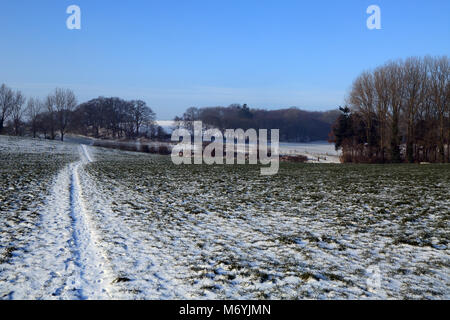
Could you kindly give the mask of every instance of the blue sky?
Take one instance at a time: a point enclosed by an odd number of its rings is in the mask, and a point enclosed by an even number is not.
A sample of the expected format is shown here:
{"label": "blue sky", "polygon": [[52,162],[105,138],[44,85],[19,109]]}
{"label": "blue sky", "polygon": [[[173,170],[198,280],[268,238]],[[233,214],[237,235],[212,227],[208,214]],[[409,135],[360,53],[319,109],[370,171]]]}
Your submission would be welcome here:
{"label": "blue sky", "polygon": [[[160,119],[171,119],[191,106],[210,106],[246,103],[253,107],[272,109],[280,107],[298,106],[310,110],[326,110],[342,104],[353,80],[361,71],[372,68],[388,60],[413,56],[450,54],[450,0],[395,0],[297,1],[208,0],[161,1],[45,0],[34,1],[2,0],[0,7],[0,81],[29,95],[42,97],[56,87],[69,87],[76,93],[79,102],[102,95],[144,99]],[[80,6],[82,14],[82,30],[68,30],[66,26],[66,8],[73,4]],[[367,30],[367,7],[373,3],[381,7],[382,30]]]}

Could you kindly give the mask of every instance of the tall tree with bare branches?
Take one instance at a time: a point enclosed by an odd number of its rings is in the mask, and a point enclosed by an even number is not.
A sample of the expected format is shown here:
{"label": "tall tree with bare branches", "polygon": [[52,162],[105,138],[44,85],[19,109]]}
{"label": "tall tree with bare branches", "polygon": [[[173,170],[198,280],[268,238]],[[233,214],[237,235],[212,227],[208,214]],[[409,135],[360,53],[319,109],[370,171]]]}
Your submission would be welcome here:
{"label": "tall tree with bare branches", "polygon": [[77,104],[76,98],[73,92],[69,89],[63,89],[57,88],[54,93],[54,103],[56,110],[57,125],[59,130],[60,136],[61,141],[64,141],[64,137],[67,130],[72,113],[75,108]]}
{"label": "tall tree with bare branches", "polygon": [[39,98],[30,98],[28,101],[26,110],[27,114],[30,124],[33,137],[34,138],[38,137],[37,136],[39,115],[43,109],[43,104]]}
{"label": "tall tree with bare branches", "polygon": [[55,101],[55,97],[51,94],[47,96],[45,100],[45,104],[46,114],[44,118],[44,126],[46,127],[46,131],[49,132],[51,141],[52,140],[54,140],[56,136],[56,114]]}
{"label": "tall tree with bare branches", "polygon": [[18,136],[21,135],[22,118],[23,118],[24,113],[24,109],[23,107],[26,101],[26,99],[20,91],[16,91],[14,94],[13,105],[11,111],[12,120],[14,131],[14,135]]}
{"label": "tall tree with bare branches", "polygon": [[3,83],[0,87],[0,134],[2,134],[4,130],[5,123],[12,111],[12,109],[14,105],[14,94],[12,90],[4,84]]}

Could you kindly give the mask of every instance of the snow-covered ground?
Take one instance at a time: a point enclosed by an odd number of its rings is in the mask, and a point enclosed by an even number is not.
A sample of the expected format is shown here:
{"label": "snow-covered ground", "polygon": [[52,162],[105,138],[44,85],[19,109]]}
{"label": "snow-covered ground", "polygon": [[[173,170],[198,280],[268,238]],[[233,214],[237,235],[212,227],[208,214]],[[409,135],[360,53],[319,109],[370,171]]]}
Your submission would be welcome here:
{"label": "snow-covered ground", "polygon": [[[285,155],[303,155],[309,158],[309,163],[340,163],[339,157],[341,153],[335,150],[334,144],[330,143],[326,141],[315,141],[311,142],[305,143],[300,143],[280,142],[280,154]],[[167,132],[171,134],[176,124],[175,121],[164,121],[160,120],[155,122]]]}
{"label": "snow-covered ground", "polygon": [[341,153],[335,150],[334,144],[331,144],[326,141],[315,141],[317,142],[303,143],[280,143],[280,154],[287,155],[303,155],[309,158],[309,163],[340,163],[339,157]]}
{"label": "snow-covered ground", "polygon": [[450,165],[410,166],[355,166],[282,163],[278,176],[260,177],[258,166],[175,166],[170,161],[170,157],[126,152],[75,144],[0,137],[0,299],[190,299],[248,299],[413,298],[450,299],[449,211]]}

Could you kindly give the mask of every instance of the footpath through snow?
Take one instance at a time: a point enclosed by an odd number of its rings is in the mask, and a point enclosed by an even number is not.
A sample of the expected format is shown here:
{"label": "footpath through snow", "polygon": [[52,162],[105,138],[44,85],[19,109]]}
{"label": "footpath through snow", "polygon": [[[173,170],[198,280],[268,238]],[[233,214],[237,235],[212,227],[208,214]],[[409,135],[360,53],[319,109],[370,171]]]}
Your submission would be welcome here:
{"label": "footpath through snow", "polygon": [[69,277],[69,283],[76,285],[78,298],[83,299],[96,299],[111,298],[108,288],[113,279],[111,273],[107,264],[107,260],[97,246],[99,238],[95,232],[95,227],[89,214],[85,208],[84,201],[80,184],[79,172],[85,164],[93,161],[85,145],[80,146],[81,160],[74,164],[70,164],[70,213],[73,231],[71,244],[74,257],[74,262],[77,268],[76,272]]}
{"label": "footpath through snow", "polygon": [[98,246],[99,238],[89,212],[85,208],[85,202],[81,187],[79,173],[87,163],[92,162],[92,158],[86,146],[82,144],[79,148],[80,159],[61,170],[55,179],[52,190],[41,212],[41,220],[38,226],[38,231],[30,237],[28,247],[21,250],[13,257],[4,272],[8,273],[10,292],[7,298],[14,299],[107,299],[115,297],[115,293],[112,287],[113,277],[105,255]]}

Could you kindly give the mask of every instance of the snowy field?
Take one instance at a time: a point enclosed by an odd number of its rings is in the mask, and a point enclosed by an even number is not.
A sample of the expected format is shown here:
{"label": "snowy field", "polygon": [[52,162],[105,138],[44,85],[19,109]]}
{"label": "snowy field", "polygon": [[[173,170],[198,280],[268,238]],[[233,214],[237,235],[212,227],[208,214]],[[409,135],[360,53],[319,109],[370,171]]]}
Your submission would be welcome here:
{"label": "snowy field", "polygon": [[[341,152],[336,151],[334,145],[325,141],[312,141],[314,142],[302,143],[280,142],[280,155],[301,155],[305,156],[309,159],[307,163],[340,163],[339,157]],[[156,123],[164,129],[167,133],[172,133],[175,126],[175,121],[156,121]]]}
{"label": "snowy field", "polygon": [[329,143],[326,141],[315,141],[317,142],[301,143],[288,143],[280,142],[280,154],[285,155],[302,155],[307,157],[309,163],[340,163],[339,157],[341,153],[335,150],[334,144]]}
{"label": "snowy field", "polygon": [[281,163],[279,175],[262,178],[258,166],[173,166],[169,157],[98,148],[75,144],[0,137],[0,299],[334,299],[377,299],[381,298],[450,299],[449,211],[450,165],[354,165]]}

